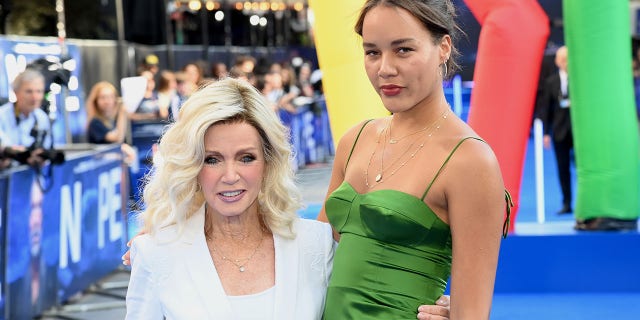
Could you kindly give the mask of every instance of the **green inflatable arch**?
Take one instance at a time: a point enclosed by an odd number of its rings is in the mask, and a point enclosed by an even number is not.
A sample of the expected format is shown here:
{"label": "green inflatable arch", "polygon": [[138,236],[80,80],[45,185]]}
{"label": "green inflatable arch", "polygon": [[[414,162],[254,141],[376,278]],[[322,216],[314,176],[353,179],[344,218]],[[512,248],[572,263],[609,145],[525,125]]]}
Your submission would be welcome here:
{"label": "green inflatable arch", "polygon": [[578,183],[575,213],[576,220],[585,220],[599,217],[630,220],[637,219],[640,212],[640,186],[638,136],[638,127],[634,101],[631,64],[631,45],[629,1],[563,0],[563,10],[566,42],[569,52],[569,76],[571,83],[571,113],[573,129]]}

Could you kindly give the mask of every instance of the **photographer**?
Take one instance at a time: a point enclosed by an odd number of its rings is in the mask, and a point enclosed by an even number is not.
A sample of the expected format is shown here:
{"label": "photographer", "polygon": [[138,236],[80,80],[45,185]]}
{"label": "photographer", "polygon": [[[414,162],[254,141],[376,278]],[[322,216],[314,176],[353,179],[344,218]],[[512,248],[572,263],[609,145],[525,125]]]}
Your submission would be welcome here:
{"label": "photographer", "polygon": [[42,166],[47,157],[47,147],[52,147],[51,135],[47,134],[50,130],[50,122],[46,113],[40,108],[43,102],[45,89],[45,78],[39,71],[28,68],[15,78],[12,85],[17,101],[0,106],[0,165],[7,163],[7,158],[15,160],[20,163],[38,167]]}

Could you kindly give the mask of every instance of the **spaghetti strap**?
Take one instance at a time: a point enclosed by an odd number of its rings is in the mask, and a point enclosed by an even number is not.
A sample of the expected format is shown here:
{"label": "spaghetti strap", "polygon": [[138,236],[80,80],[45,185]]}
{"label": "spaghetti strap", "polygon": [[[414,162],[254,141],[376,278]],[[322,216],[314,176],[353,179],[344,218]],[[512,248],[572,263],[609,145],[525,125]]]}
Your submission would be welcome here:
{"label": "spaghetti strap", "polygon": [[511,211],[513,206],[514,206],[510,192],[505,188],[504,193],[505,191],[506,212],[506,216],[503,224],[502,237],[504,240],[507,236],[509,231],[510,225]]}
{"label": "spaghetti strap", "polygon": [[353,144],[347,160],[345,166],[344,171],[345,169],[345,172],[347,167],[354,150],[358,140],[364,128],[367,124],[373,120],[374,119],[368,119],[362,126],[359,131]]}
{"label": "spaghetti strap", "polygon": [[[435,181],[441,173],[448,162],[455,152],[463,142],[469,139],[473,139],[487,143],[483,139],[476,137],[470,137],[472,136],[461,139],[457,144],[450,153],[432,180],[429,184],[423,195],[421,199],[423,201]],[[509,231],[511,214],[511,210],[514,205],[512,199],[511,195],[507,189],[504,190],[505,196],[506,210],[506,214],[502,229],[502,237],[503,239],[507,237]]]}
{"label": "spaghetti strap", "polygon": [[439,176],[444,169],[444,168],[455,152],[463,142],[469,139],[475,139],[479,141],[485,142],[483,139],[476,137],[469,136],[464,138],[460,140],[447,157],[444,162],[441,166],[432,180],[427,187],[421,199],[422,200],[424,201],[424,199],[435,181]]}

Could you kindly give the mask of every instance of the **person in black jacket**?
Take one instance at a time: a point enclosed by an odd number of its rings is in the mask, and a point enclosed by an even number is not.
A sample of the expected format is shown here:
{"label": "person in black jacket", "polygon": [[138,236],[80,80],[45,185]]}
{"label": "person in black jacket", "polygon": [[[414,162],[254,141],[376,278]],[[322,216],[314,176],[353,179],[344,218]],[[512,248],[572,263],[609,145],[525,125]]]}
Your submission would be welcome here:
{"label": "person in black jacket", "polygon": [[540,117],[544,125],[544,139],[543,141],[545,148],[550,148],[552,138],[557,164],[558,176],[562,192],[563,200],[562,207],[557,214],[567,214],[572,212],[572,192],[570,168],[573,148],[573,143],[572,128],[570,116],[570,108],[569,87],[567,67],[567,55],[568,51],[566,47],[562,46],[556,51],[555,58],[555,63],[559,70],[545,79],[543,89],[543,94],[539,102]]}

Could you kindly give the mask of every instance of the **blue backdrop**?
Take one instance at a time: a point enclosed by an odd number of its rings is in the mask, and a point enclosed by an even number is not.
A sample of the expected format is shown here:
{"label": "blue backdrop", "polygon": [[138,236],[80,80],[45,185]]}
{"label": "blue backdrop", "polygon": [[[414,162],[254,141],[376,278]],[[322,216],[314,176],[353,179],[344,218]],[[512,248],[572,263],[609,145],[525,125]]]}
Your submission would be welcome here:
{"label": "blue backdrop", "polygon": [[[5,248],[5,233],[6,215],[7,191],[8,177],[0,172],[0,248]],[[3,318],[5,310],[5,291],[6,291],[4,278],[5,263],[6,263],[4,254],[0,254],[0,318]]]}

